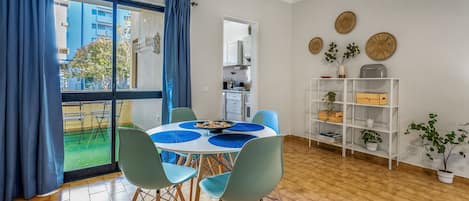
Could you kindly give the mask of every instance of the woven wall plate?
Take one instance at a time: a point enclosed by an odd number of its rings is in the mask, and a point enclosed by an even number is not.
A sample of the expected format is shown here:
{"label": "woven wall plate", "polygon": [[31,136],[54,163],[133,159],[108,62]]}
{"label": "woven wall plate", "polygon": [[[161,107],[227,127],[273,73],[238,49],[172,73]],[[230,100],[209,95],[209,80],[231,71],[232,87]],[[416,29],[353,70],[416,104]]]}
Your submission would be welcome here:
{"label": "woven wall plate", "polygon": [[366,44],[366,52],[369,57],[370,58],[374,60],[380,61],[385,60],[389,58],[393,55],[396,50],[397,46],[397,41],[395,37],[391,34],[386,32],[382,32],[374,35],[369,38]]}
{"label": "woven wall plate", "polygon": [[323,46],[323,42],[322,38],[318,37],[314,37],[314,38],[310,40],[308,47],[309,50],[311,54],[317,54],[322,50]]}
{"label": "woven wall plate", "polygon": [[351,11],[344,11],[346,12],[342,12],[337,18],[335,22],[335,28],[338,33],[342,34],[346,34],[352,31],[354,28],[356,24],[356,15]]}

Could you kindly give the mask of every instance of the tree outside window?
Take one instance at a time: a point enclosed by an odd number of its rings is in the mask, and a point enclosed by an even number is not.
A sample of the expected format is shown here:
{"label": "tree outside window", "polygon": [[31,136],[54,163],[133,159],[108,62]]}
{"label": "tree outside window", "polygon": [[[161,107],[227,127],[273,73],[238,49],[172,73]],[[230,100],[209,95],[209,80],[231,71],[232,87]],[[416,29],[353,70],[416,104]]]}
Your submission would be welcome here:
{"label": "tree outside window", "polygon": [[[80,78],[85,80],[85,84],[84,88],[89,89],[112,89],[112,40],[107,37],[101,37],[96,40],[78,49],[75,54],[72,60],[66,68],[67,73],[64,74],[64,78]],[[118,27],[119,38],[121,39],[118,45],[116,54],[117,60],[116,66],[117,68],[117,80],[124,85],[128,85],[128,80],[130,76],[131,62],[131,55],[130,34],[129,32]],[[128,88],[128,86],[119,86],[119,88]]]}

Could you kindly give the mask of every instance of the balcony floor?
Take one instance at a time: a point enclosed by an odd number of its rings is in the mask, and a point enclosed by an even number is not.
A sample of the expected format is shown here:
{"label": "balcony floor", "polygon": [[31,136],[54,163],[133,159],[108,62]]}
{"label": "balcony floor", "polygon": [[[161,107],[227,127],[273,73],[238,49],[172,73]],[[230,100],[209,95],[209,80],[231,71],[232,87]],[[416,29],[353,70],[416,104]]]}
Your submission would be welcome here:
{"label": "balcony floor", "polygon": [[[106,128],[98,131],[91,129],[82,131],[65,132],[64,139],[64,171],[68,171],[81,169],[91,167],[107,164],[109,164],[111,160],[111,147],[110,128]],[[128,125],[124,127],[133,127],[133,125]],[[118,144],[118,137],[115,142]],[[116,151],[118,148],[116,145]]]}

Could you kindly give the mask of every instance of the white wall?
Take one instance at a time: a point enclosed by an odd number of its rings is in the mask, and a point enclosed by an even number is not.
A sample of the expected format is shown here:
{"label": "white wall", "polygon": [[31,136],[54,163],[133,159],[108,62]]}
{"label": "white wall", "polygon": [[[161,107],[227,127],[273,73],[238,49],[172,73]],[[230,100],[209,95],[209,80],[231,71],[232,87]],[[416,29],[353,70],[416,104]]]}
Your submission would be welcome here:
{"label": "white wall", "polygon": [[192,95],[193,107],[199,119],[214,119],[221,118],[223,47],[223,23],[224,17],[238,17],[244,20],[255,22],[259,25],[258,68],[258,77],[259,109],[272,109],[279,112],[280,126],[283,133],[290,133],[291,87],[291,72],[292,5],[276,0],[198,0],[199,5],[192,9],[191,24],[191,63]]}
{"label": "white wall", "polygon": [[[411,121],[426,121],[427,113],[436,111],[440,116],[440,129],[444,132],[455,127],[458,123],[469,122],[469,40],[466,35],[469,31],[469,1],[461,0],[446,1],[438,0],[356,0],[352,1],[330,0],[304,0],[293,5],[292,80],[291,88],[293,92],[292,107],[293,111],[292,132],[299,135],[304,135],[305,129],[306,108],[305,85],[309,78],[325,74],[335,74],[335,67],[327,66],[322,62],[324,50],[318,55],[311,55],[307,49],[307,44],[312,37],[318,36],[322,37],[326,46],[331,41],[336,41],[341,46],[353,41],[358,43],[363,51],[367,39],[373,34],[384,31],[392,33],[397,38],[398,46],[397,50],[393,57],[383,62],[388,68],[388,75],[400,78],[400,122],[402,135],[405,128]],[[400,150],[402,159],[407,162],[423,166],[437,168],[441,161],[429,162],[420,148],[411,143],[417,136],[402,136]],[[335,18],[344,10],[353,10],[357,16],[357,25],[351,33],[346,35],[338,34],[334,28]],[[370,63],[378,63],[369,59],[364,50],[360,56],[347,64],[349,76],[357,78],[360,66]],[[469,177],[469,160],[456,157],[451,169],[461,176]]]}
{"label": "white wall", "polygon": [[[163,43],[164,39],[164,22],[163,13],[142,10],[139,12],[132,11],[131,40],[138,39],[142,47],[138,52],[137,63],[137,88],[140,90],[161,90],[162,88]],[[160,125],[161,121],[161,106],[162,102],[161,99],[151,99],[147,100],[132,100],[132,120],[135,125],[145,130]],[[144,39],[153,38],[157,32],[161,37],[161,41],[160,54],[156,54],[150,44],[145,45]]]}
{"label": "white wall", "polygon": [[[54,6],[55,12],[54,10],[55,22],[56,44],[59,50],[67,48],[67,18],[68,2],[62,1],[56,1],[56,2],[61,4],[59,5]],[[63,60],[67,58],[67,54],[59,53],[58,56],[58,60],[62,62]]]}

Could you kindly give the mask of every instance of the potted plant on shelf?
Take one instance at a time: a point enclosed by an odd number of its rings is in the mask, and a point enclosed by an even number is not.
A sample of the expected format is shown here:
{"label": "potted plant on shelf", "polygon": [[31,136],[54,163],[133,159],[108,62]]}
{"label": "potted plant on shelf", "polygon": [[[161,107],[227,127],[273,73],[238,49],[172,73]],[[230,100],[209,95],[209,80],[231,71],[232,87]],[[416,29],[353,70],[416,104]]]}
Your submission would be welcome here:
{"label": "potted plant on shelf", "polygon": [[360,50],[358,46],[354,42],[350,43],[346,46],[346,50],[343,54],[341,59],[338,58],[339,51],[338,50],[337,45],[334,41],[329,44],[329,48],[325,53],[325,60],[329,63],[334,63],[337,65],[338,69],[338,73],[337,73],[339,78],[345,78],[346,76],[345,68],[344,63],[348,60],[360,54]]}
{"label": "potted plant on shelf", "polygon": [[329,113],[333,111],[334,109],[334,103],[336,100],[336,93],[332,91],[330,91],[324,95],[323,100],[324,101],[325,101],[327,108],[327,109]]}
{"label": "potted plant on shelf", "polygon": [[[464,129],[460,128],[455,131],[450,131],[446,134],[440,134],[440,133],[435,126],[437,122],[437,114],[429,113],[429,119],[427,123],[411,123],[405,133],[406,134],[410,134],[411,131],[416,131],[419,135],[419,137],[423,140],[423,144],[426,151],[426,155],[430,160],[434,160],[434,154],[438,155],[442,158],[443,162],[443,169],[438,170],[438,177],[441,182],[450,184],[454,182],[453,181],[454,176],[453,172],[448,169],[448,162],[451,157],[455,148],[460,145],[468,143],[466,140],[468,136],[468,131]],[[460,151],[459,153],[462,157],[466,157],[464,152]]]}
{"label": "potted plant on shelf", "polygon": [[367,150],[372,151],[376,151],[378,148],[378,143],[381,143],[382,141],[380,134],[372,130],[370,130],[364,129],[366,130],[362,130],[361,133],[362,134],[361,138],[364,142],[366,146]]}
{"label": "potted plant on shelf", "polygon": [[332,91],[329,91],[329,92],[325,94],[322,100],[326,105],[326,110],[319,111],[319,119],[323,121],[333,122],[337,123],[341,123],[343,120],[343,113],[334,111],[334,104],[336,100],[336,93]]}

